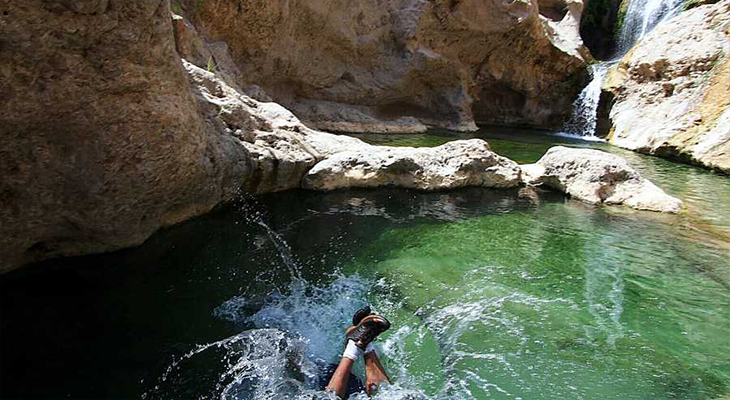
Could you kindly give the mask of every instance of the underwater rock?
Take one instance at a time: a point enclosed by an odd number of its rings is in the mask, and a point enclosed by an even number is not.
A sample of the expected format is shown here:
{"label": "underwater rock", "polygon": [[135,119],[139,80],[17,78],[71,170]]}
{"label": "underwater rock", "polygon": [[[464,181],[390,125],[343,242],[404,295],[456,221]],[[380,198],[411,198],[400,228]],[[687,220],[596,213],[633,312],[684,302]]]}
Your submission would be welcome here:
{"label": "underwater rock", "polygon": [[615,99],[610,115],[613,126],[609,139],[610,143],[624,148],[706,167],[730,174],[730,60],[727,56],[730,52],[730,0],[725,0],[716,4],[697,7],[661,24],[638,43],[610,73],[603,88],[612,93]]}
{"label": "underwater rock", "polygon": [[317,164],[304,176],[302,187],[306,189],[325,190],[353,187],[397,186],[425,190],[440,190],[466,186],[479,186],[497,188],[516,187],[519,183],[520,169],[516,163],[491,151],[487,143],[479,139],[454,141],[434,148],[382,147],[375,146],[338,153]]}
{"label": "underwater rock", "polygon": [[570,148],[557,146],[550,149],[536,164],[545,168],[541,177],[530,176],[531,182],[541,182],[545,185],[561,191],[575,198],[591,204],[604,204],[608,205],[623,204],[641,210],[677,213],[683,204],[680,200],[668,195],[661,189],[643,177],[622,158],[599,150]]}

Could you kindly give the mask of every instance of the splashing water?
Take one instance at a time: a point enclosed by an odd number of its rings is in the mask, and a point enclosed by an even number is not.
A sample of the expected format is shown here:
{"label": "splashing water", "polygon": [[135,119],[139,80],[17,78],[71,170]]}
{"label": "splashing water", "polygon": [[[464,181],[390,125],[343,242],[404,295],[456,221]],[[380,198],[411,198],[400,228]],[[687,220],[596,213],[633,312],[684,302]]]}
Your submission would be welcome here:
{"label": "splashing water", "polygon": [[283,263],[287,268],[293,279],[301,276],[301,269],[299,265],[292,254],[291,248],[282,237],[267,224],[264,219],[264,213],[257,208],[253,199],[246,199],[240,204],[240,208],[246,215],[246,219],[251,222],[253,222],[262,227],[271,241],[277,249]]}
{"label": "splashing water", "polygon": [[603,81],[613,63],[608,62],[606,63],[599,63],[591,66],[591,72],[592,80],[583,90],[573,104],[573,113],[571,118],[566,125],[565,133],[570,136],[579,137],[596,140],[597,113],[602,87]]}

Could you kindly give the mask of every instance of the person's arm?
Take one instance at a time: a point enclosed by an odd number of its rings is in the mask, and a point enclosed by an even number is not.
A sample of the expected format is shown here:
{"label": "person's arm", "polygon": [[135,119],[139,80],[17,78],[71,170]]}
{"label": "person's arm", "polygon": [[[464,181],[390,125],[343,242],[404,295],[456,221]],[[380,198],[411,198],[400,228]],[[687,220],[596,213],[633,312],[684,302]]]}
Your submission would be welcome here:
{"label": "person's arm", "polygon": [[390,383],[390,380],[375,351],[370,351],[372,352],[365,353],[364,357],[366,374],[366,391],[369,395],[374,393],[380,383],[385,382]]}
{"label": "person's arm", "polygon": [[347,388],[350,375],[355,361],[347,357],[343,357],[331,378],[325,390],[335,392],[336,395],[342,399],[345,399],[347,394]]}

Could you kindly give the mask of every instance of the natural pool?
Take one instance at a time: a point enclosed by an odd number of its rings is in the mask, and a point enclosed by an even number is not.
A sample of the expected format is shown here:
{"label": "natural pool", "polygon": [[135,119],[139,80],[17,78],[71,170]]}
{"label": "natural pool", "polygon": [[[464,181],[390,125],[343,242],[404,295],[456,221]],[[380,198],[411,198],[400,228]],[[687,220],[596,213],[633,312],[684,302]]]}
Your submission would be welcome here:
{"label": "natural pool", "polygon": [[0,398],[164,398],[307,399],[325,397],[313,389],[318,365],[339,357],[343,333],[353,311],[367,302],[389,317],[395,327],[380,340],[380,350],[394,383],[376,397],[383,399],[720,399],[730,392],[730,179],[706,171],[604,146],[529,132],[489,128],[470,136],[436,132],[429,135],[362,135],[368,142],[393,145],[437,145],[456,138],[485,137],[496,151],[522,163],[535,161],[553,144],[598,147],[622,155],[656,184],[688,203],[688,211],[676,216],[586,205],[552,192],[500,191],[471,188],[434,194],[394,189],[340,191],[326,194],[295,191],[268,195],[229,206],[157,234],[138,249],[53,262],[0,277]]}

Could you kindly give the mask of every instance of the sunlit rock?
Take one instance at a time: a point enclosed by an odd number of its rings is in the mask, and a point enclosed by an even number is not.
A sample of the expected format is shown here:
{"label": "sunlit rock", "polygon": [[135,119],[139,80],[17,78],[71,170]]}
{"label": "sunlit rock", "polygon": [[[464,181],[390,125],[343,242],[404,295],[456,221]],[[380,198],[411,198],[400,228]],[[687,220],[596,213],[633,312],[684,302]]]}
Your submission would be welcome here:
{"label": "sunlit rock", "polygon": [[730,41],[728,34],[730,27],[730,0],[725,0],[716,4],[701,6],[685,12],[658,26],[633,48],[610,73],[604,87],[616,97],[610,115],[613,126],[609,143],[629,149],[691,163],[730,173],[730,60],[727,56],[730,52]]}
{"label": "sunlit rock", "polygon": [[[537,162],[537,166],[523,167],[523,171],[527,169],[530,182],[540,182],[545,185],[561,191],[575,198],[588,203],[612,205],[623,204],[636,209],[663,212],[678,212],[682,205],[681,201],[667,194],[661,189],[643,177],[622,158],[599,150],[570,148],[558,146],[552,148]],[[544,168],[541,177],[538,166]]]}
{"label": "sunlit rock", "polygon": [[396,186],[426,190],[439,190],[467,186],[478,186],[499,188],[514,187],[519,184],[520,169],[516,163],[491,151],[487,143],[478,139],[451,142],[434,148],[372,147],[339,153],[315,165],[305,176],[302,185],[305,189],[330,190],[349,187],[363,187]]}

